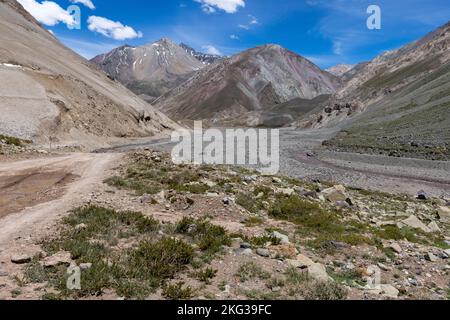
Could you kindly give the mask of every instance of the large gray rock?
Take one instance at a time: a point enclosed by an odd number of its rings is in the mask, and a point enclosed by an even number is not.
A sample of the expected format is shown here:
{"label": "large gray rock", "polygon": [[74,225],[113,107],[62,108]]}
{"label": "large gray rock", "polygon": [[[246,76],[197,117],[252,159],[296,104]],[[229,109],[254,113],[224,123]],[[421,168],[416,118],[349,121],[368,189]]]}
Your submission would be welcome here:
{"label": "large gray rock", "polygon": [[346,195],[346,191],[345,187],[341,185],[337,185],[322,191],[322,195],[326,198],[325,199],[333,203],[344,202],[348,199],[348,196]]}
{"label": "large gray rock", "polygon": [[411,228],[418,229],[426,233],[431,233],[431,230],[421,221],[416,217],[417,216],[412,215],[410,217],[402,221],[401,220],[400,226],[406,226]]}
{"label": "large gray rock", "polygon": [[330,280],[330,278],[326,270],[326,267],[323,265],[319,263],[315,263],[307,267],[308,272],[308,276],[318,281],[321,281],[326,282]]}
{"label": "large gray rock", "polygon": [[450,224],[450,208],[442,206],[440,207],[439,207],[437,211],[440,221],[444,223]]}
{"label": "large gray rock", "polygon": [[272,234],[273,237],[279,239],[282,245],[283,244],[288,244],[290,243],[289,238],[288,236],[280,233],[281,232],[274,231]]}

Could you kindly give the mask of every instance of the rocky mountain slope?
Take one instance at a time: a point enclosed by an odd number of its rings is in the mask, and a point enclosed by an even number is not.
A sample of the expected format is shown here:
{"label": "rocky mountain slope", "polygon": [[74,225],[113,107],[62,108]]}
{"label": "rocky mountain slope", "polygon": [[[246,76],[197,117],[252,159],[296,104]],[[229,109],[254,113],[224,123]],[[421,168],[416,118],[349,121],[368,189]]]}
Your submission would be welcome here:
{"label": "rocky mountain slope", "polygon": [[204,64],[208,65],[216,62],[219,60],[223,59],[223,57],[216,55],[199,52],[194,49],[191,47],[183,43],[179,44],[186,52],[200,61]]}
{"label": "rocky mountain slope", "polygon": [[154,104],[163,112],[179,120],[207,119],[215,123],[228,123],[238,125],[261,125],[261,113],[265,110],[274,106],[297,98],[312,99],[321,95],[334,93],[340,85],[340,79],[324,71],[306,59],[288,50],[277,45],[266,45],[251,49],[216,63],[203,69],[185,83],[159,98]]}
{"label": "rocky mountain slope", "polygon": [[118,83],[107,78],[101,70],[96,70],[90,63],[59,43],[57,39],[44,28],[14,0],[0,0],[0,96],[0,134],[9,135],[43,142],[47,141],[71,143],[78,145],[101,145],[106,138],[140,136],[155,134],[167,128],[177,125]]}
{"label": "rocky mountain slope", "polygon": [[385,53],[369,63],[358,65],[359,72],[351,76],[347,83],[334,96],[320,113],[309,118],[301,125],[324,126],[341,126],[347,130],[329,143],[344,150],[358,150],[362,151],[438,159],[447,159],[449,155],[450,135],[448,131],[450,124],[450,116],[448,112],[450,104],[450,22],[419,40],[397,50]]}
{"label": "rocky mountain slope", "polygon": [[327,69],[325,70],[328,72],[338,77],[341,77],[355,67],[355,65],[344,64],[341,64],[334,66]]}
{"label": "rocky mountain slope", "polygon": [[100,55],[90,60],[97,65],[111,77],[118,80],[128,88],[149,102],[189,79],[194,73],[205,66],[197,57],[190,53],[169,39],[163,38],[157,42],[139,47],[123,46],[115,49],[108,53]]}

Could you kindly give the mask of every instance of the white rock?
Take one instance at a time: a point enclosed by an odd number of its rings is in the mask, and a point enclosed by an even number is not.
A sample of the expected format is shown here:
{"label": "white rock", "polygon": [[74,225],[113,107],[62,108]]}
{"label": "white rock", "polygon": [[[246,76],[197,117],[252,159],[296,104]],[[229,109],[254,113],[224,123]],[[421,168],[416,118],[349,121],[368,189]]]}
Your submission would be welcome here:
{"label": "white rock", "polygon": [[272,234],[272,236],[280,240],[281,244],[288,244],[290,243],[289,238],[288,236],[280,233],[281,232],[274,231]]}

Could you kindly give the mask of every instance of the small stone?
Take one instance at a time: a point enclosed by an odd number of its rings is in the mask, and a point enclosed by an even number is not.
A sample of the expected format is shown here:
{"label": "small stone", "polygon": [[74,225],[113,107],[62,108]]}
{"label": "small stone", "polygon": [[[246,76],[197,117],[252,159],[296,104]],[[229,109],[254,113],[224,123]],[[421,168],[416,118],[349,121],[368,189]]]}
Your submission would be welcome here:
{"label": "small stone", "polygon": [[248,243],[244,242],[240,244],[240,248],[245,249],[251,249],[252,247],[252,245]]}
{"label": "small stone", "polygon": [[290,243],[289,238],[288,236],[280,233],[281,232],[274,231],[272,234],[273,237],[279,239],[282,245],[283,244],[288,244]]}
{"label": "small stone", "polygon": [[65,265],[68,266],[72,263],[71,254],[68,252],[59,252],[51,256],[48,257],[43,260],[43,266],[48,268],[52,267],[56,267],[61,265]]}
{"label": "small stone", "polygon": [[218,193],[214,193],[210,192],[212,193],[207,193],[207,197],[211,198],[215,198],[219,196],[219,194]]}
{"label": "small stone", "polygon": [[426,192],[422,190],[423,191],[419,191],[418,194],[417,199],[422,200],[427,200],[428,198],[428,194]]}
{"label": "small stone", "polygon": [[231,203],[231,199],[228,197],[224,197],[222,201],[224,205],[230,205]]}
{"label": "small stone", "polygon": [[87,229],[88,226],[86,224],[82,223],[83,224],[79,224],[75,226],[75,229],[78,230],[83,230]]}
{"label": "small stone", "polygon": [[392,268],[385,265],[381,263],[378,263],[378,267],[382,270],[388,272],[388,271],[392,271],[393,270]]}
{"label": "small stone", "polygon": [[447,255],[448,258],[450,258],[450,249],[446,249],[445,251],[444,249],[444,254]]}
{"label": "small stone", "polygon": [[88,270],[92,268],[92,263],[84,263],[80,264],[80,268],[83,272],[84,271]]}
{"label": "small stone", "polygon": [[7,272],[0,270],[0,277],[7,277],[9,274]]}
{"label": "small stone", "polygon": [[430,252],[426,254],[425,257],[426,260],[432,262],[437,262],[439,260],[438,257],[437,257],[432,253]]}
{"label": "small stone", "polygon": [[256,252],[259,256],[267,258],[271,257],[270,256],[270,251],[268,249],[260,248],[256,250]]}
{"label": "small stone", "polygon": [[242,255],[249,256],[253,254],[253,253],[252,249],[244,249],[240,251],[241,256]]}
{"label": "small stone", "polygon": [[32,256],[27,254],[19,254],[21,255],[16,255],[11,257],[11,262],[15,264],[25,264],[31,262],[32,258]]}
{"label": "small stone", "polygon": [[282,182],[283,181],[279,178],[275,177],[273,177],[272,182],[274,183],[281,184]]}
{"label": "small stone", "polygon": [[272,288],[272,292],[277,293],[275,292],[280,292],[281,291],[281,287],[277,286]]}
{"label": "small stone", "polygon": [[294,195],[295,194],[295,190],[291,188],[280,188],[276,190],[276,193],[281,194],[288,196]]}
{"label": "small stone", "polygon": [[403,250],[402,249],[400,245],[396,243],[394,243],[392,244],[388,247],[394,251],[394,252],[398,254],[402,253]]}

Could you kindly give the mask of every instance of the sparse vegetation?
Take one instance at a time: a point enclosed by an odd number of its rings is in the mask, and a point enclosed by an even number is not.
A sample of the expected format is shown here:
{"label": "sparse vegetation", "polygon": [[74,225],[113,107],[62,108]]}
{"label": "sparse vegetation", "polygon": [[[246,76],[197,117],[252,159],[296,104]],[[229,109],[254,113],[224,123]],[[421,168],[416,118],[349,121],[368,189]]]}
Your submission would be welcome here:
{"label": "sparse vegetation", "polygon": [[30,144],[33,142],[30,140],[26,140],[15,137],[8,136],[0,134],[0,141],[4,141],[5,144],[9,145],[13,145],[18,147],[22,147],[28,144]]}
{"label": "sparse vegetation", "polygon": [[188,300],[192,298],[194,294],[194,290],[190,287],[189,286],[185,287],[185,285],[182,281],[178,283],[174,284],[168,284],[163,287],[163,290],[162,295],[166,298],[170,300]]}
{"label": "sparse vegetation", "polygon": [[253,262],[249,262],[241,265],[236,275],[238,277],[239,277],[241,282],[245,282],[249,280],[256,279],[260,279],[265,280],[270,278],[270,274],[259,266]]}

